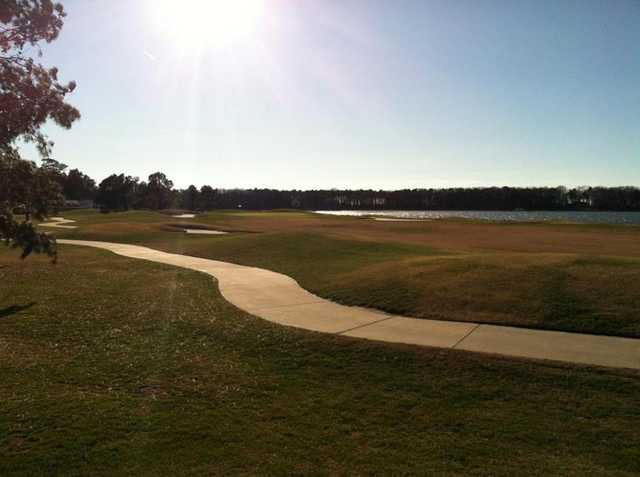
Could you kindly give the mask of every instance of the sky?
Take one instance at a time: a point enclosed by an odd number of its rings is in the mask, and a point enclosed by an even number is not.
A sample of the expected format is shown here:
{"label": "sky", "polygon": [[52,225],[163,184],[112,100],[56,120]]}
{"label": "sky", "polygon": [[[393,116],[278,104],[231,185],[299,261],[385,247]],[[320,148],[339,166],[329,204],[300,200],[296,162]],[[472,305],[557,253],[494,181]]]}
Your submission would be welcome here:
{"label": "sky", "polygon": [[[340,188],[394,189],[426,187],[640,185],[640,0],[210,0],[63,0],[68,16],[59,39],[44,48],[43,64],[59,66],[62,80],[75,80],[79,87],[68,99],[83,115],[70,131],[47,125],[46,130],[55,143],[54,158],[99,180],[115,172],[144,178],[157,170],[165,172],[177,186],[264,187],[287,189]],[[35,159],[36,154],[27,147],[24,154]]]}

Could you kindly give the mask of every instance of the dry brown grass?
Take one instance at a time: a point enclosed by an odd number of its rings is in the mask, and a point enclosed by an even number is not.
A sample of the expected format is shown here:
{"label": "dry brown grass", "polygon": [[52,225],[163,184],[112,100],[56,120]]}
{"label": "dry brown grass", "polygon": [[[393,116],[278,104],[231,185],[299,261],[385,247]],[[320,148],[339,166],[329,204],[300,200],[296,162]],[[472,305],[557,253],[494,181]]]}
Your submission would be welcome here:
{"label": "dry brown grass", "polygon": [[363,218],[322,216],[310,214],[266,214],[254,213],[245,215],[214,214],[201,220],[231,229],[258,232],[297,232],[320,233],[350,240],[380,241],[421,244],[444,249],[473,250],[492,250],[517,252],[589,254],[640,257],[640,227],[630,226],[610,226],[567,224],[502,224],[455,220],[443,220],[423,222],[381,222]]}

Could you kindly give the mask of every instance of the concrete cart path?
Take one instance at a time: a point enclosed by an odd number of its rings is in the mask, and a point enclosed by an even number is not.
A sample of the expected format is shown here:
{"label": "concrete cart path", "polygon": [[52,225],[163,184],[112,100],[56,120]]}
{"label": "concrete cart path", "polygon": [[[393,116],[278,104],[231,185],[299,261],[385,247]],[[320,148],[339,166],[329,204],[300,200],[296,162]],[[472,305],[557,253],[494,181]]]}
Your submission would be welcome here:
{"label": "concrete cart path", "polygon": [[601,336],[470,323],[438,321],[397,316],[369,309],[345,306],[320,298],[301,288],[295,280],[285,275],[262,269],[183,255],[167,253],[140,246],[105,242],[59,239],[58,243],[95,247],[111,251],[119,255],[182,267],[206,273],[216,278],[222,295],[235,306],[256,316],[282,325],[322,332],[394,343],[401,343],[463,350],[526,358],[552,360],[609,367],[640,369],[640,339]]}

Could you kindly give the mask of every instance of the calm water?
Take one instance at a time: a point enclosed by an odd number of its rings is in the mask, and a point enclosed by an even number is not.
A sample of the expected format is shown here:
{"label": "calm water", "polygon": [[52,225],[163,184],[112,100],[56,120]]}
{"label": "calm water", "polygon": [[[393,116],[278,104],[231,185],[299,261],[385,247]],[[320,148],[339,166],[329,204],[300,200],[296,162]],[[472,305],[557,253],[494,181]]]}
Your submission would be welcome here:
{"label": "calm water", "polygon": [[388,217],[408,219],[425,219],[460,218],[475,219],[495,221],[549,221],[583,223],[622,224],[640,225],[640,212],[583,212],[561,211],[381,211],[345,210],[343,211],[318,211],[316,213],[345,216],[366,216],[373,215],[381,217]]}

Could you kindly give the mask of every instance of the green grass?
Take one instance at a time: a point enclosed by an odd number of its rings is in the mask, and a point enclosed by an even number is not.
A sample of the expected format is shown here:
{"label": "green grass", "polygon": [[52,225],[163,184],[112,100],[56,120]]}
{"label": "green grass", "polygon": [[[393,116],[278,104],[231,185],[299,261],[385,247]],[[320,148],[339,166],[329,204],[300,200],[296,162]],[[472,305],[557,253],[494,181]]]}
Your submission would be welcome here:
{"label": "green grass", "polygon": [[[398,314],[431,319],[476,322],[525,327],[610,335],[640,337],[640,258],[580,253],[580,246],[576,245],[576,253],[504,251],[484,248],[473,250],[422,243],[392,241],[381,238],[380,228],[372,228],[368,236],[353,232],[353,239],[346,233],[367,221],[349,218],[334,219],[305,213],[255,213],[224,211],[199,216],[195,219],[177,220],[158,213],[137,211],[107,215],[81,211],[67,216],[78,218],[79,230],[55,232],[66,237],[140,244],[168,251],[266,268],[292,276],[305,288],[319,295],[345,304],[371,307]],[[219,237],[187,236],[174,226],[180,223],[194,223],[211,228],[246,231]],[[527,224],[533,234],[540,231],[549,244],[568,240],[566,235],[555,236],[552,227]],[[429,237],[438,224],[409,228],[403,237],[418,235]],[[483,225],[499,239],[504,232],[502,225]],[[636,233],[632,232],[600,231],[603,242],[620,234]],[[460,236],[475,226],[470,224],[455,232]],[[577,232],[575,242],[580,243],[581,232]]]}
{"label": "green grass", "polygon": [[128,259],[93,249],[63,246],[57,266],[38,256],[20,262],[15,253],[0,248],[0,448],[0,475],[218,475],[241,474],[284,475],[576,475],[637,475],[640,471],[640,378],[639,374],[508,360],[469,353],[386,345],[289,329],[251,317],[224,302],[209,276],[176,268]]}

